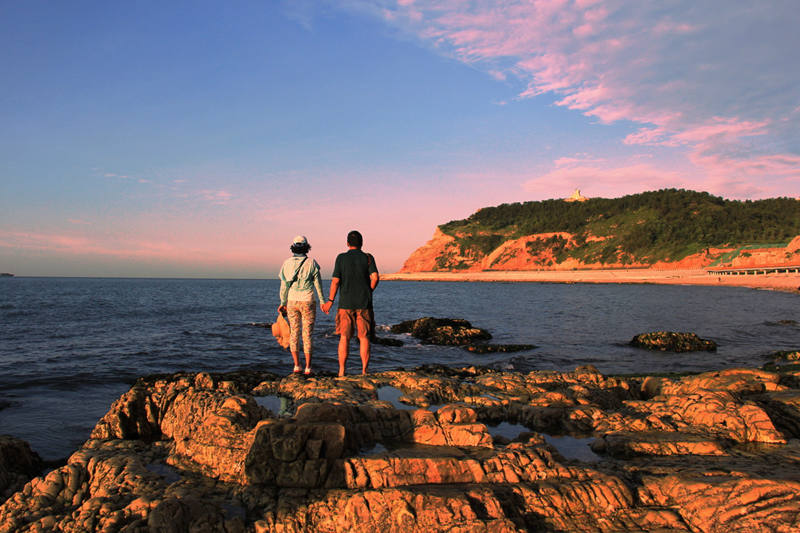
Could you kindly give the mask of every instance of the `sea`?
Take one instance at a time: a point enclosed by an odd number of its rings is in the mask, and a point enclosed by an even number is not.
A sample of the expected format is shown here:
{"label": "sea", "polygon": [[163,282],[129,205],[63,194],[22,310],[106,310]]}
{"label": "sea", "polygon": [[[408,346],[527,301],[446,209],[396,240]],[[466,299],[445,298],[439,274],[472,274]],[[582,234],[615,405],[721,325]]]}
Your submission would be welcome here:
{"label": "sea", "polygon": [[[761,367],[775,350],[800,350],[800,297],[794,294],[729,287],[655,285],[433,282],[381,282],[373,297],[379,336],[403,340],[402,347],[374,346],[370,371],[412,368],[430,363],[453,366],[480,365],[511,371],[553,370],[568,371],[589,363],[607,374],[701,371],[741,366]],[[63,460],[86,440],[99,417],[141,376],[156,373],[250,370],[289,374],[292,368],[290,353],[280,348],[265,325],[277,318],[278,280],[42,278],[0,278],[0,433],[23,438],[47,461]],[[461,318],[491,332],[495,343],[534,344],[536,348],[516,353],[474,354],[460,348],[424,345],[408,335],[393,335],[387,330],[391,324],[427,316]],[[627,345],[634,335],[655,330],[690,331],[719,343],[718,351],[678,354],[645,351]],[[318,312],[314,338],[314,371],[325,373],[338,370],[333,316]],[[361,372],[355,344],[348,362],[348,374]]]}

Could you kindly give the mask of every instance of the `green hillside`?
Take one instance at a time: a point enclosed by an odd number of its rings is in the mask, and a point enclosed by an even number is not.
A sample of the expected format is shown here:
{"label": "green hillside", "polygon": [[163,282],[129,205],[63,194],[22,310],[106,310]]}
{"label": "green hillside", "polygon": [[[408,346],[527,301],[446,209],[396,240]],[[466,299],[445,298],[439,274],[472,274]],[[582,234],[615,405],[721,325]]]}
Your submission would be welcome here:
{"label": "green hillside", "polygon": [[[556,236],[548,242],[538,241],[533,246],[551,248],[559,262],[571,257],[590,263],[652,263],[662,260],[676,261],[710,247],[758,245],[784,245],[800,233],[800,201],[788,198],[777,198],[753,201],[735,201],[713,196],[707,193],[678,189],[665,189],[611,199],[595,198],[582,202],[555,200],[506,204],[481,209],[466,219],[448,222],[439,227],[443,232],[456,238],[456,243],[464,256],[478,258],[485,256],[505,241],[537,233],[566,232],[575,235],[575,245],[569,247],[565,239]],[[606,240],[589,242],[595,236]]]}

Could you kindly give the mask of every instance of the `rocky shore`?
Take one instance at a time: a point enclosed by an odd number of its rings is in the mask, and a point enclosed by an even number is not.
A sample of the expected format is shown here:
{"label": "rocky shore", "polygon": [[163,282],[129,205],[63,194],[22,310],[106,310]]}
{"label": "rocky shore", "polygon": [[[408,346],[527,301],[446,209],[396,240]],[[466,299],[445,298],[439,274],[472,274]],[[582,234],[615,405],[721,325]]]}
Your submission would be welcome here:
{"label": "rocky shore", "polygon": [[[587,366],[568,372],[503,372],[473,367],[457,369],[436,366],[342,378],[319,376],[307,379],[256,372],[180,374],[142,378],[113,404],[94,429],[89,440],[62,466],[22,484],[23,471],[9,474],[14,490],[0,507],[0,532],[55,531],[208,532],[483,531],[671,531],[798,531],[800,524],[800,373],[793,355],[781,354],[780,363],[769,370],[733,369],[682,377],[611,377]],[[23,455],[25,447],[12,440],[9,445]]]}

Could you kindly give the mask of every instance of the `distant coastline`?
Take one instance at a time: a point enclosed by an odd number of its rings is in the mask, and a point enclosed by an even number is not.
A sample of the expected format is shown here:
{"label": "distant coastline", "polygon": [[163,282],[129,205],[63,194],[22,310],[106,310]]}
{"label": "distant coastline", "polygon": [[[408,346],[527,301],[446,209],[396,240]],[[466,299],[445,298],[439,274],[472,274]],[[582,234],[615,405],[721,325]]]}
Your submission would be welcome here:
{"label": "distant coastline", "polygon": [[597,269],[550,271],[502,271],[458,272],[422,272],[382,274],[381,281],[496,282],[583,283],[661,284],[747,287],[757,289],[770,289],[796,293],[800,293],[800,274],[790,273],[781,273],[733,276],[720,276],[711,274],[702,269],[636,269]]}
{"label": "distant coastline", "polygon": [[1,272],[3,273],[0,273],[0,277],[14,277],[14,274],[5,272]]}

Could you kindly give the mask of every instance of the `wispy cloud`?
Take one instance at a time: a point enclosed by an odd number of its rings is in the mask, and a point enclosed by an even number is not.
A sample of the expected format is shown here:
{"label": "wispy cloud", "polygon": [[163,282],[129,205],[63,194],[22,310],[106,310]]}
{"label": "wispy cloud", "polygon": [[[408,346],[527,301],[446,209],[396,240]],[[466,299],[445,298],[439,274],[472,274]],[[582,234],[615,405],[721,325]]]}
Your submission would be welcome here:
{"label": "wispy cloud", "polygon": [[622,140],[629,146],[682,147],[700,175],[725,177],[732,182],[754,179],[755,174],[777,186],[786,176],[800,180],[800,170],[796,163],[800,150],[796,132],[800,130],[796,87],[800,84],[800,69],[795,68],[794,51],[800,47],[800,10],[790,2],[771,3],[768,8],[742,2],[675,0],[666,10],[661,2],[627,2],[620,0],[475,0],[430,0],[402,1],[377,0],[358,2],[354,5],[380,7],[386,22],[415,35],[439,52],[482,69],[495,79],[515,79],[520,83],[519,98],[530,98],[547,93],[557,95],[556,104],[582,113],[604,123],[629,121],[641,127]]}
{"label": "wispy cloud", "polygon": [[171,257],[186,251],[179,251],[177,247],[167,242],[138,240],[128,241],[115,239],[110,243],[94,238],[81,235],[12,231],[6,231],[0,230],[0,247],[16,249],[66,253],[73,255],[85,255],[139,258],[158,257]]}
{"label": "wispy cloud", "polygon": [[232,193],[226,190],[220,189],[204,189],[197,192],[197,195],[201,198],[215,205],[224,205],[230,202],[235,197]]}

